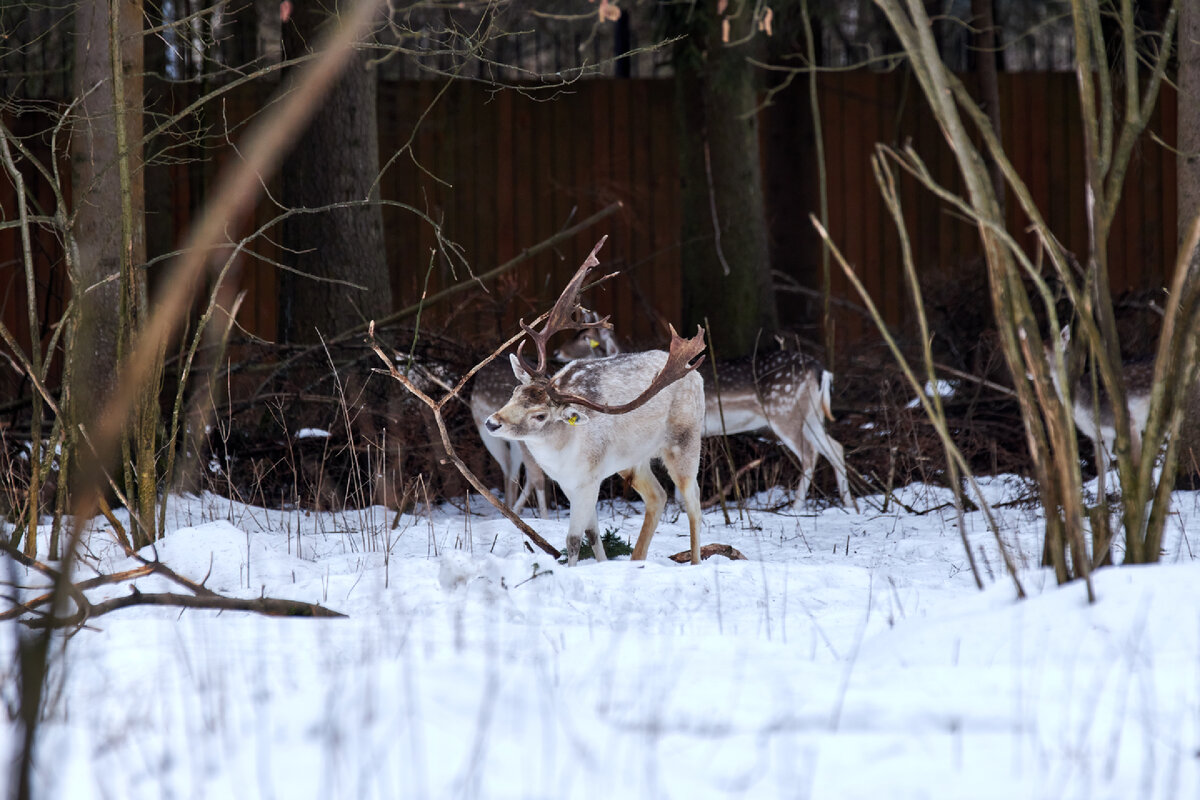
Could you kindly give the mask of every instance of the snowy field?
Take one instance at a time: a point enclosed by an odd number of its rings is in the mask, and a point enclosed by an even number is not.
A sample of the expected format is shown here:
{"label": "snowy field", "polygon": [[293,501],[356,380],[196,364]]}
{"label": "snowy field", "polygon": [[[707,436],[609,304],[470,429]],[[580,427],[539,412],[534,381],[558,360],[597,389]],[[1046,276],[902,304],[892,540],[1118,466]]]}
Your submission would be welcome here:
{"label": "snowy field", "polygon": [[[1030,599],[1018,602],[981,514],[968,515],[968,534],[987,586],[975,589],[951,508],[921,514],[880,508],[881,498],[861,498],[862,514],[832,508],[801,514],[766,512],[780,498],[758,497],[728,523],[719,509],[706,513],[703,543],[730,543],[748,560],[713,558],[694,568],[665,558],[687,548],[686,520],[672,503],[645,563],[587,561],[570,570],[524,548],[518,532],[476,496],[469,516],[451,504],[399,518],[384,509],[321,515],[246,507],[212,495],[173,501],[158,556],[176,570],[228,595],[275,596],[321,603],[350,615],[342,620],[279,620],[243,614],[134,608],[103,616],[73,638],[56,666],[38,756],[38,796],[61,798],[1194,798],[1200,796],[1200,563],[1194,561],[1200,494],[1178,493],[1162,566],[1106,569],[1095,576],[1099,602],[1089,607],[1082,583],[1056,588],[1052,574],[1039,568],[1040,524],[1028,503],[996,509]],[[640,505],[617,501],[603,504],[600,524],[632,539],[640,523]],[[91,534],[88,561],[106,573],[134,566],[109,545],[102,522]],[[915,485],[900,494],[911,508],[932,509],[949,500],[946,491]],[[1011,477],[983,484],[992,502],[1008,501],[1024,491]],[[563,517],[530,523],[560,548],[567,528]],[[13,629],[0,629],[0,657],[12,664]],[[156,577],[136,582],[141,591],[178,591]],[[3,696],[11,710],[15,693],[11,672]],[[0,738],[11,753],[15,728],[8,725]]]}

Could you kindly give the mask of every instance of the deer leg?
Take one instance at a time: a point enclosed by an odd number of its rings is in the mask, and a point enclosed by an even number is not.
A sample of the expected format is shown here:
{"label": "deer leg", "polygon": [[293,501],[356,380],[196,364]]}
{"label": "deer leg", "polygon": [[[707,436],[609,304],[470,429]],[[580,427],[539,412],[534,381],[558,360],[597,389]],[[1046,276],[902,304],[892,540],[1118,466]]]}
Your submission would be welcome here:
{"label": "deer leg", "polygon": [[505,455],[507,462],[507,466],[505,470],[505,493],[506,503],[518,511],[523,506],[527,499],[527,492],[521,492],[520,477],[520,470],[522,462],[521,447],[517,442],[504,442],[507,446]]}
{"label": "deer leg", "polygon": [[675,470],[668,464],[668,472],[675,484],[688,518],[689,524],[691,555],[691,564],[700,564],[700,533],[702,516],[701,501],[698,483],[694,476],[683,474]]}
{"label": "deer leg", "polygon": [[595,527],[596,505],[598,498],[599,484],[593,486],[564,488],[570,503],[570,515],[566,540],[566,546],[569,568],[577,564],[583,534],[590,526]]}
{"label": "deer leg", "polygon": [[696,447],[687,449],[677,455],[669,451],[664,455],[663,463],[676,487],[678,495],[688,517],[691,553],[691,561],[693,565],[700,563],[700,534],[702,519],[701,499],[697,478],[699,463],[699,449],[698,442]]}
{"label": "deer leg", "polygon": [[852,507],[857,511],[857,505],[850,492],[847,471],[844,458],[844,448],[821,427],[818,435],[814,435],[814,444],[816,451],[826,459],[834,470],[840,497],[844,507]]}
{"label": "deer leg", "polygon": [[590,521],[585,529],[585,534],[596,558],[597,562],[603,562],[607,560],[607,557],[599,531],[598,517],[593,506],[593,511]]}
{"label": "deer leg", "polygon": [[488,452],[499,465],[503,476],[503,489],[506,504],[512,506],[514,498],[510,488],[518,476],[512,472],[510,461],[510,443],[491,435],[480,423],[478,427],[480,437]]}
{"label": "deer leg", "polygon": [[526,487],[532,486],[536,499],[539,515],[543,519],[548,519],[549,515],[546,497],[546,480],[544,472],[527,448],[524,443],[519,443],[523,456],[526,478]]}
{"label": "deer leg", "polygon": [[641,529],[630,560],[644,560],[647,555],[650,542],[659,523],[666,500],[666,494],[658,480],[653,474],[648,461],[631,470],[630,481],[632,486],[642,498],[645,504],[645,515]]}
{"label": "deer leg", "polygon": [[800,510],[805,504],[807,496],[815,470],[816,460],[816,454],[813,447],[809,442],[803,431],[800,437],[793,438],[789,432],[771,424],[772,430],[783,444],[796,455],[801,465],[801,475],[793,503],[793,510]]}

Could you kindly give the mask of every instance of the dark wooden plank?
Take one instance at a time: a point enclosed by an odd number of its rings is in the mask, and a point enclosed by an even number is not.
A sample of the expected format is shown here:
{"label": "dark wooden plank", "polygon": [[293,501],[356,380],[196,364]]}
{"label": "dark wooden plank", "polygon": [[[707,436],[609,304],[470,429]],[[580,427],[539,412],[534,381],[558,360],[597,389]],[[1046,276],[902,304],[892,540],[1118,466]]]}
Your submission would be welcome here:
{"label": "dark wooden plank", "polygon": [[[843,199],[841,126],[843,122],[842,105],[839,89],[840,75],[833,73],[823,73],[818,76],[818,95],[821,112],[820,122],[825,143],[828,212],[827,231],[831,241],[840,248],[845,228],[845,216]],[[838,297],[846,297],[847,284],[835,259],[831,268],[831,293]],[[845,336],[848,318],[847,313],[841,306],[834,306],[834,318],[835,336],[839,342]]]}
{"label": "dark wooden plank", "polygon": [[[848,263],[861,279],[863,275],[866,233],[864,229],[864,199],[862,193],[866,178],[866,138],[859,122],[864,112],[861,94],[857,91],[860,80],[856,73],[843,73],[840,89],[845,124],[840,133],[844,141],[843,158],[843,185],[842,205],[844,209],[844,232],[838,241]],[[860,339],[865,331],[864,321],[860,318],[849,322],[847,343]],[[862,302],[849,287],[851,298],[856,302]]]}
{"label": "dark wooden plank", "polygon": [[[512,194],[514,209],[515,244],[517,253],[536,244],[536,175],[534,171],[535,156],[533,138],[533,100],[514,92],[513,97],[513,138],[514,160]],[[541,306],[540,299],[543,295],[544,275],[537,260],[528,260],[519,268],[521,277],[535,308]],[[516,329],[518,319],[524,315],[511,308],[504,316],[504,330]]]}
{"label": "dark wooden plank", "polygon": [[[1029,110],[1030,156],[1030,166],[1027,178],[1034,202],[1043,217],[1051,203],[1051,191],[1052,177],[1055,166],[1050,159],[1050,134],[1049,119],[1051,111],[1049,102],[1050,96],[1048,82],[1042,74],[1027,76],[1024,82],[1028,106],[1020,106]],[[1039,246],[1036,235],[1032,232],[1025,237],[1027,251],[1034,257]],[[1010,205],[1017,205],[1015,198],[1008,201]],[[1025,218],[1026,227],[1030,222]]]}
{"label": "dark wooden plank", "polygon": [[1083,139],[1083,131],[1080,115],[1079,94],[1073,82],[1065,95],[1066,119],[1068,132],[1067,141],[1074,144],[1068,149],[1067,166],[1067,185],[1069,194],[1067,239],[1068,247],[1076,256],[1082,264],[1086,264],[1089,257],[1088,229],[1084,203],[1086,184],[1086,175],[1084,170]]}
{"label": "dark wooden plank", "polygon": [[1178,210],[1177,159],[1174,149],[1178,141],[1177,91],[1171,86],[1164,84],[1159,104],[1161,112],[1161,137],[1170,149],[1164,150],[1162,160],[1162,200],[1161,221],[1162,243],[1162,272],[1158,282],[1163,286],[1172,279],[1174,272],[1174,262],[1178,255],[1178,242],[1183,231],[1179,230]]}
{"label": "dark wooden plank", "polygon": [[653,170],[650,163],[652,121],[649,104],[648,83],[642,79],[628,79],[620,84],[625,88],[630,131],[629,144],[629,175],[632,212],[629,216],[631,234],[630,247],[631,265],[629,287],[631,291],[631,313],[640,321],[644,329],[651,331],[655,328],[657,315],[661,313],[657,299],[658,277],[653,270],[653,239],[654,211],[652,195]]}
{"label": "dark wooden plank", "polygon": [[[918,201],[916,215],[918,222],[914,244],[915,256],[921,268],[938,271],[949,267],[940,256],[940,229],[942,222],[942,205],[940,200],[921,184],[917,194]],[[916,125],[915,148],[931,175],[936,176],[938,172],[939,153],[944,146],[938,125],[927,103],[918,86],[910,84],[909,89],[915,109],[915,120]]]}
{"label": "dark wooden plank", "polygon": [[[556,231],[569,224],[571,220],[578,219],[574,191],[573,149],[570,132],[575,125],[566,96],[552,102],[552,128],[554,132],[552,173],[549,188],[551,194],[553,230]],[[568,279],[581,262],[575,258],[573,242],[565,242],[556,248],[555,258],[559,265],[557,273],[559,282]]]}
{"label": "dark wooden plank", "polygon": [[[470,180],[474,188],[471,216],[468,223],[474,230],[475,249],[471,262],[477,273],[491,269],[501,263],[498,252],[498,154],[496,143],[498,132],[498,103],[491,94],[476,88],[472,94],[475,117],[472,135],[475,164],[473,175]],[[489,343],[498,338],[498,323],[494,314],[489,312],[487,299],[481,298],[475,318],[481,341]],[[489,291],[494,291],[494,286],[488,286]]]}
{"label": "dark wooden plank", "polygon": [[857,87],[862,99],[861,123],[864,133],[862,159],[864,176],[861,189],[864,224],[863,232],[864,244],[862,274],[872,297],[882,310],[885,320],[891,324],[899,322],[899,301],[903,292],[902,277],[899,260],[888,262],[883,258],[885,231],[894,227],[883,200],[871,163],[876,145],[884,135],[884,130],[892,116],[886,113],[881,104],[881,83],[887,77],[871,73],[863,73],[867,78]]}
{"label": "dark wooden plank", "polygon": [[401,154],[389,172],[392,197],[410,208],[385,209],[385,215],[390,214],[395,223],[395,233],[389,249],[393,263],[392,267],[394,306],[403,308],[419,299],[419,274],[421,232],[425,224],[416,211],[424,208],[422,193],[422,179],[417,166],[415,156],[417,125],[421,110],[418,83],[406,82],[397,86],[394,102],[397,135],[390,138],[390,151],[394,152],[409,145],[411,140],[412,149]]}
{"label": "dark wooden plank", "polygon": [[[569,137],[573,179],[573,198],[578,208],[577,217],[583,219],[599,210],[600,204],[596,196],[596,176],[592,118],[595,113],[592,80],[576,84],[576,90],[568,99],[570,115],[576,122]],[[581,232],[571,244],[571,263],[578,267],[605,230],[597,227]],[[597,312],[603,315],[611,314],[612,309],[609,292],[592,292],[591,300]],[[607,259],[609,252],[606,245],[601,258]],[[577,124],[581,120],[585,120],[587,124]]]}
{"label": "dark wooden plank", "polygon": [[[474,268],[477,251],[473,208],[474,198],[479,188],[479,177],[476,171],[475,145],[477,132],[475,109],[474,84],[466,81],[455,81],[450,88],[455,98],[455,113],[451,123],[452,136],[450,137],[453,162],[448,178],[451,184],[448,215],[451,239],[461,248],[461,258]],[[469,276],[458,259],[447,253],[451,282],[466,280]],[[476,314],[463,322],[473,327]]]}
{"label": "dark wooden plank", "polygon": [[[942,269],[957,274],[963,267],[964,255],[960,247],[960,230],[963,226],[954,210],[950,206],[939,201],[937,210],[938,234],[936,260]],[[959,170],[957,162],[944,137],[938,127],[935,163],[930,170],[941,186],[955,193],[959,190]]]}
{"label": "dark wooden plank", "polygon": [[[530,212],[533,219],[532,245],[540,242],[553,235],[557,225],[552,202],[553,184],[552,168],[555,139],[555,132],[552,128],[552,114],[554,101],[546,102],[534,102],[530,104],[532,144],[531,175],[533,182]],[[542,288],[542,306],[548,309],[569,277],[565,273],[565,267],[557,253],[551,251],[539,255],[534,262]]]}
{"label": "dark wooden plank", "polygon": [[[435,95],[432,81],[420,81],[417,87],[417,120],[428,110],[427,114],[416,129],[414,147],[418,166],[417,182],[418,192],[416,206],[437,224],[441,215],[440,201],[441,195],[437,184],[430,174],[437,175],[440,170],[437,145],[441,128],[444,124],[445,105],[440,103],[430,109]],[[422,222],[417,229],[417,247],[414,253],[411,268],[411,301],[418,300],[430,269],[430,255],[436,245],[436,236],[429,223]],[[429,277],[429,284],[433,289],[440,288],[436,267]]]}
{"label": "dark wooden plank", "polygon": [[634,314],[633,283],[638,277],[632,272],[636,259],[634,220],[642,211],[635,188],[635,179],[632,172],[632,152],[636,141],[631,128],[629,80],[608,82],[611,126],[612,180],[612,195],[626,204],[626,208],[616,221],[617,234],[613,254],[614,261],[629,273],[618,279],[612,289],[616,308],[615,317],[621,321],[623,330],[629,330],[638,339],[652,336],[654,327],[644,314]]}
{"label": "dark wooden plank", "polygon": [[497,230],[496,250],[498,263],[502,263],[514,257],[517,251],[515,236],[515,206],[513,198],[514,180],[514,159],[515,155],[514,134],[515,125],[513,108],[515,92],[507,89],[495,95],[493,100],[496,110],[496,134],[494,138],[494,150],[496,162],[496,204],[495,211]]}
{"label": "dark wooden plank", "polygon": [[[1162,285],[1162,277],[1165,273],[1162,248],[1163,204],[1163,155],[1161,147],[1147,134],[1142,135],[1137,149],[1142,165],[1143,178],[1140,185],[1127,185],[1126,192],[1138,207],[1137,248],[1137,261],[1127,264],[1126,280],[1130,287],[1138,290]],[[1147,129],[1161,136],[1161,101]]]}
{"label": "dark wooden plank", "polygon": [[1054,235],[1064,242],[1068,239],[1069,221],[1068,204],[1070,199],[1067,157],[1073,145],[1067,138],[1066,101],[1065,96],[1069,87],[1067,83],[1056,76],[1044,76],[1043,82],[1046,86],[1046,99],[1048,197],[1047,204],[1042,210],[1043,216]]}
{"label": "dark wooden plank", "polygon": [[[917,247],[921,221],[918,216],[920,203],[927,191],[908,173],[893,166],[900,188],[900,196],[903,206],[904,224],[918,275],[924,275],[931,266]],[[901,114],[893,145],[899,148],[911,143],[915,147],[920,122],[918,116],[923,107],[911,93],[919,90],[910,72],[905,70],[897,73],[895,79],[896,88],[892,91],[895,102],[902,104],[898,109]],[[911,296],[907,291],[901,303],[901,318],[911,310]],[[903,270],[902,253],[898,239],[895,243],[896,251],[894,256],[898,268]]]}
{"label": "dark wooden plank", "polygon": [[[1032,193],[1039,168],[1035,161],[1030,130],[1044,119],[1044,109],[1031,108],[1030,84],[1025,74],[1007,74],[1002,77],[1008,88],[1010,113],[1009,136],[1005,144],[1015,169]],[[1019,203],[1011,202],[1006,205],[1006,219],[1009,229],[1028,254],[1033,252],[1032,237],[1025,232],[1030,222]]]}
{"label": "dark wooden plank", "polygon": [[682,302],[679,278],[680,262],[680,238],[678,214],[679,199],[679,176],[674,116],[672,111],[674,100],[669,83],[654,81],[648,83],[648,142],[650,150],[649,184],[651,197],[650,214],[652,256],[647,271],[653,274],[653,297],[661,314],[678,328],[682,318]]}
{"label": "dark wooden plank", "polygon": [[[590,129],[592,134],[592,157],[591,188],[595,195],[599,207],[616,199],[613,183],[613,174],[611,101],[612,91],[608,81],[595,81],[588,84],[592,111],[592,116]],[[596,227],[589,239],[597,239],[604,234],[608,234],[609,238],[599,256],[602,264],[616,266],[623,256],[623,238],[624,227],[620,218],[628,209],[620,214],[610,217]],[[610,287],[599,299],[599,304],[607,307],[603,313],[613,315],[612,321],[619,336],[628,336],[632,331],[631,321],[623,317],[617,304],[616,292]]]}

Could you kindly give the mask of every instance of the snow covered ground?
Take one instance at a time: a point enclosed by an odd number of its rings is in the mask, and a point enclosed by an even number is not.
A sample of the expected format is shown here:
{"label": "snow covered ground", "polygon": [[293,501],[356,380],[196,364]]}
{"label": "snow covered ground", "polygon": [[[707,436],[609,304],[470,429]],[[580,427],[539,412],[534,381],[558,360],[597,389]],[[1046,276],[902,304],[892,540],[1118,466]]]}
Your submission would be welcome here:
{"label": "snow covered ground", "polygon": [[[241,614],[135,608],[104,616],[73,638],[55,668],[48,722],[42,727],[37,782],[41,797],[101,798],[1195,798],[1200,790],[1200,567],[1192,556],[1200,495],[1179,493],[1163,566],[1107,569],[1095,576],[1099,602],[1089,607],[1081,583],[1059,588],[1039,561],[1038,512],[1018,504],[997,511],[1030,599],[1018,601],[981,514],[968,515],[968,534],[987,586],[975,588],[950,508],[917,515],[866,497],[862,514],[835,508],[800,515],[751,510],[726,522],[720,510],[707,513],[703,541],[733,544],[748,560],[711,559],[697,567],[676,565],[665,557],[687,548],[686,520],[671,506],[645,563],[587,561],[570,570],[524,548],[518,533],[476,496],[469,516],[451,505],[394,519],[385,509],[329,514],[249,508],[212,495],[173,500],[159,556],[171,567],[223,593],[316,601],[350,615],[344,620],[280,620]],[[620,500],[602,505],[601,525],[636,536],[641,506]],[[132,566],[109,546],[100,523],[89,542],[92,563],[109,572]],[[932,509],[949,499],[943,490],[914,485],[900,495],[914,509]],[[1002,502],[1022,492],[1015,478],[986,480],[989,499]],[[558,547],[566,534],[566,516],[531,523]],[[0,628],[0,659],[12,664],[13,628]],[[141,591],[177,590],[156,578],[136,582]],[[0,728],[0,746],[12,750],[15,727]],[[753,509],[769,508],[775,498],[753,498]],[[13,708],[12,679],[2,693]]]}

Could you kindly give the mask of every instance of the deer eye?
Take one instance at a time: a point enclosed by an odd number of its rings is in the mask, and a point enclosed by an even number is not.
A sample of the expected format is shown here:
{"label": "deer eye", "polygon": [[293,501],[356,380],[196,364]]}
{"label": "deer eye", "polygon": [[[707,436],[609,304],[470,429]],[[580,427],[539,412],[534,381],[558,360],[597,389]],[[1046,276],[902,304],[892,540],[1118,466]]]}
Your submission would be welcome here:
{"label": "deer eye", "polygon": [[532,415],[533,421],[540,423],[546,420],[547,416],[547,412],[539,412]]}

